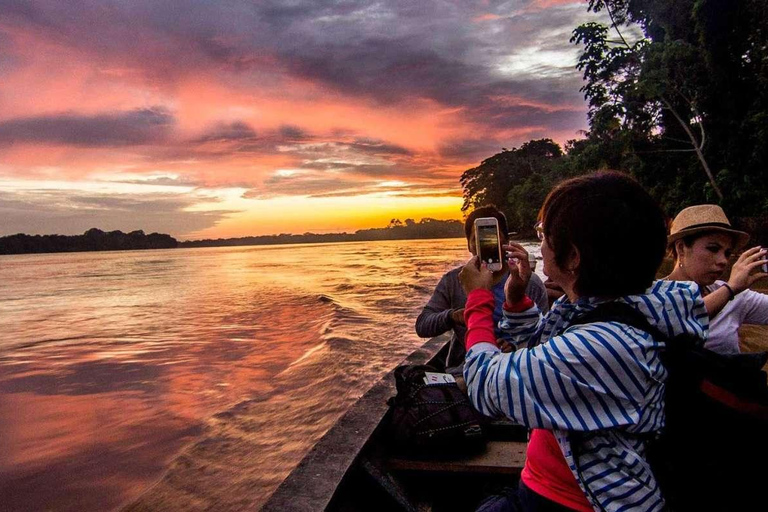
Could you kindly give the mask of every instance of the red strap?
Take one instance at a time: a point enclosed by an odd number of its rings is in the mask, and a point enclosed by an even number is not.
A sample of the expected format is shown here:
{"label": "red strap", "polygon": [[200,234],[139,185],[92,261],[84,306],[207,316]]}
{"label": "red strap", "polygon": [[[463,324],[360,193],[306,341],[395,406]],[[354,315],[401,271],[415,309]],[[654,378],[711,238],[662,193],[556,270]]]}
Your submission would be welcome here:
{"label": "red strap", "polygon": [[533,307],[534,303],[532,299],[528,296],[524,296],[524,298],[517,302],[511,304],[505,301],[503,307],[505,311],[513,313],[517,313],[525,311]]}
{"label": "red strap", "polygon": [[768,408],[764,405],[744,400],[733,393],[707,380],[701,382],[700,388],[702,392],[711,398],[733,409],[761,419],[768,422]]}

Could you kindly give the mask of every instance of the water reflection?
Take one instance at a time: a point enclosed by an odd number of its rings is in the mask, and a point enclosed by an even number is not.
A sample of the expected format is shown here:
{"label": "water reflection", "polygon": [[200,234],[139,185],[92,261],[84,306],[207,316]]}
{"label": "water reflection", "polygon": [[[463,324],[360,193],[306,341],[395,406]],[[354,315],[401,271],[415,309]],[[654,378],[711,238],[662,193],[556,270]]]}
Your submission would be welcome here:
{"label": "water reflection", "polygon": [[258,506],[338,416],[379,377],[422,342],[413,333],[413,320],[442,273],[467,255],[463,240],[445,240],[46,255],[0,257],[0,510],[110,510],[132,502],[168,470],[167,474],[135,507],[145,509],[233,510]]}

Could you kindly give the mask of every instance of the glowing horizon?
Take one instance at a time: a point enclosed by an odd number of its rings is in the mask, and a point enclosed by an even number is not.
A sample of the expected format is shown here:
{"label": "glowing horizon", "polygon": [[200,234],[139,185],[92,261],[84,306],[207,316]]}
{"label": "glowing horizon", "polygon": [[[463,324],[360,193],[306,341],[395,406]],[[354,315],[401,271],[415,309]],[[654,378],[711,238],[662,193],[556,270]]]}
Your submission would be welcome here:
{"label": "glowing horizon", "polygon": [[0,161],[0,234],[79,234],[92,227],[108,230],[163,232],[180,239],[234,237],[281,233],[342,232],[386,225],[393,218],[461,219],[460,174],[501,150],[535,138],[550,137],[562,144],[586,127],[586,110],[575,65],[577,49],[567,42],[572,28],[591,17],[580,0],[482,1],[449,6],[440,2],[394,2],[328,6],[310,2],[235,2],[230,5],[115,1],[109,9],[38,0],[22,3],[0,0]]}

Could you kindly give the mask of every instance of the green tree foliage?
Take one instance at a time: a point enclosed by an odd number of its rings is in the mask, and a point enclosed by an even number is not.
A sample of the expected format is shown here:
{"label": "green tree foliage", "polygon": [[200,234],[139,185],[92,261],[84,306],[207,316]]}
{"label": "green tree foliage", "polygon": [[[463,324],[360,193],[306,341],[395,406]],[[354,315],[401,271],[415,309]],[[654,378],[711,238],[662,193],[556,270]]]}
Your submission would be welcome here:
{"label": "green tree foliage", "polygon": [[541,139],[527,142],[520,147],[503,151],[485,160],[477,167],[465,171],[459,179],[463,188],[464,201],[462,211],[467,211],[486,204],[494,204],[507,215],[510,230],[531,236],[538,210],[547,194],[554,184],[569,175],[569,169],[563,165],[564,155],[561,147],[550,139]]}
{"label": "green tree foliage", "polygon": [[[590,128],[586,140],[572,143],[568,149],[570,163],[574,169],[609,167],[632,172],[659,198],[670,214],[689,204],[718,201],[734,216],[768,214],[768,187],[765,170],[768,163],[768,2],[762,0],[589,0],[589,10],[607,12],[612,22],[611,28],[590,22],[574,30],[572,41],[584,47],[577,67],[584,73],[585,84],[582,89],[589,103]],[[632,32],[630,27],[638,29],[644,36],[637,41],[625,35]]]}

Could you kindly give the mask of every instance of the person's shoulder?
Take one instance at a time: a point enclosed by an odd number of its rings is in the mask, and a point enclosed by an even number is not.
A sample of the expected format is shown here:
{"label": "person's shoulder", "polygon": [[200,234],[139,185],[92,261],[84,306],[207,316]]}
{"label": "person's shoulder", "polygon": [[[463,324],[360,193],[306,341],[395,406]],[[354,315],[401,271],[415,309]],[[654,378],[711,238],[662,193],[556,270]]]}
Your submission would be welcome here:
{"label": "person's shoulder", "polygon": [[443,277],[445,279],[454,279],[458,280],[459,273],[460,273],[464,266],[463,264],[462,264],[446,272]]}
{"label": "person's shoulder", "polygon": [[536,273],[532,273],[531,277],[529,281],[527,289],[528,291],[537,290],[546,295],[546,287],[543,281]]}
{"label": "person's shoulder", "polygon": [[440,282],[447,286],[454,286],[460,284],[459,278],[459,274],[463,267],[463,264],[448,271],[441,277]]}

